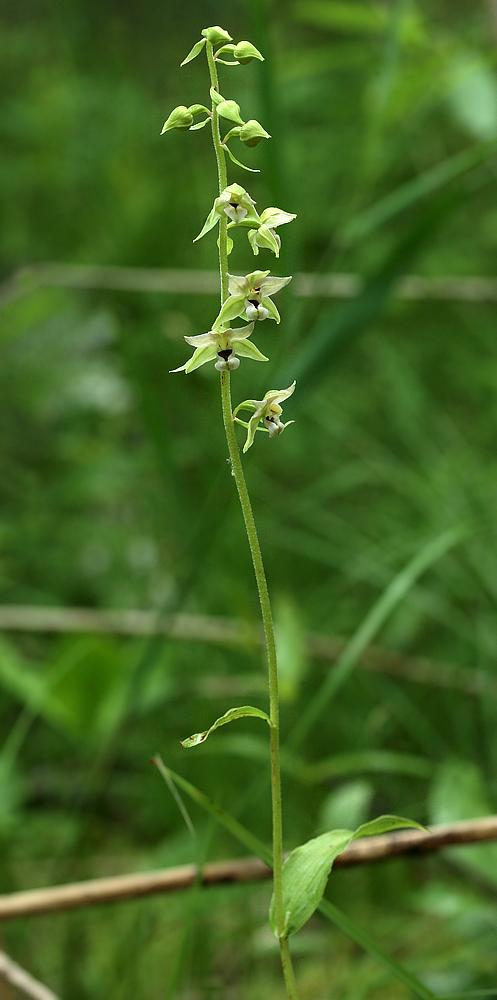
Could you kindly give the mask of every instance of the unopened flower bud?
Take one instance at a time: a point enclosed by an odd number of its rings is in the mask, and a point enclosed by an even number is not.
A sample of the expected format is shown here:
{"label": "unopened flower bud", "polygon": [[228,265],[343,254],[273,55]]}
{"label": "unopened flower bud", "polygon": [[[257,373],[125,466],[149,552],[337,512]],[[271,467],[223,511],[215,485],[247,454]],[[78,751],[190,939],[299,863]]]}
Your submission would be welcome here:
{"label": "unopened flower bud", "polygon": [[257,48],[249,42],[244,40],[239,42],[235,47],[233,53],[235,59],[241,64],[247,64],[254,58],[264,62],[264,58]]}
{"label": "unopened flower bud", "polygon": [[255,120],[250,120],[241,127],[239,134],[239,138],[247,147],[255,147],[264,138],[271,138],[270,134]]}
{"label": "unopened flower bud", "polygon": [[193,123],[193,115],[187,107],[183,106],[179,106],[173,110],[164,124],[161,133],[161,135],[171,129],[177,129],[183,131],[188,130]]}
{"label": "unopened flower bud", "polygon": [[226,31],[218,25],[216,25],[202,30],[201,34],[213,45],[217,45],[233,41],[232,40],[232,36]]}

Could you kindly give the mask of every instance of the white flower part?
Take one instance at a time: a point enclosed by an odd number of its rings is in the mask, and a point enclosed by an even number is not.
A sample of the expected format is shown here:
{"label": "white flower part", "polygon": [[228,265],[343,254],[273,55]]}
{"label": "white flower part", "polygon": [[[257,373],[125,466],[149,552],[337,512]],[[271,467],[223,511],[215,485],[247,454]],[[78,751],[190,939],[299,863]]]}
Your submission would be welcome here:
{"label": "white flower part", "polygon": [[[271,438],[280,434],[284,430],[286,425],[281,420],[279,414],[275,413],[267,416],[262,421],[264,426],[268,431]],[[278,407],[280,411],[281,414],[281,407]]]}
{"label": "white flower part", "polygon": [[258,221],[258,216],[254,209],[255,202],[244,188],[235,183],[224,189],[216,200],[216,210],[219,215],[226,214],[235,225],[239,224],[249,215],[254,221]]}
{"label": "white flower part", "polygon": [[269,315],[269,311],[261,304],[249,300],[246,305],[245,312],[248,320],[251,322],[259,320],[265,320]]}

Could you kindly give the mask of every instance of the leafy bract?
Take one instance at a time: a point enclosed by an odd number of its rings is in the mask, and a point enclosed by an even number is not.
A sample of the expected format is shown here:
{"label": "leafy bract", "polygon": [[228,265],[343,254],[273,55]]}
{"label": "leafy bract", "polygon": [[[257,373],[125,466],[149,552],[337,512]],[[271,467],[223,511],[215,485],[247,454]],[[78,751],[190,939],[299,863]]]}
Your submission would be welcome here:
{"label": "leafy bract", "polygon": [[224,715],[217,719],[209,729],[203,732],[194,734],[188,738],[180,742],[183,747],[188,748],[196,746],[205,741],[212,732],[224,725],[243,717],[254,717],[261,718],[271,725],[268,715],[263,711],[252,706],[240,706],[242,707],[233,708],[227,711]]}
{"label": "leafy bract", "polygon": [[356,838],[408,827],[424,828],[414,821],[400,817],[387,815],[380,817],[359,827],[354,831],[337,829],[327,832],[292,851],[283,867],[283,891],[284,923],[281,929],[277,928],[274,895],[271,902],[269,920],[274,934],[287,937],[297,932],[313,914],[321,902],[334,861],[348,846],[351,841]]}
{"label": "leafy bract", "polygon": [[205,37],[196,43],[182,62],[181,61],[180,67],[182,67],[194,59],[202,50],[206,42]]}

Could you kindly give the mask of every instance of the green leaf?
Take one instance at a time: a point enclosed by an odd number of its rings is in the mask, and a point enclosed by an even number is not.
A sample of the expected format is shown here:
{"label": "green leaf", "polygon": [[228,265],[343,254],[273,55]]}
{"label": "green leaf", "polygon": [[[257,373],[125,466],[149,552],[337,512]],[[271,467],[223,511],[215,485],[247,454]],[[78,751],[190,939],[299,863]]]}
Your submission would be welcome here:
{"label": "green leaf", "polygon": [[223,148],[225,148],[232,162],[243,169],[250,172],[260,172],[260,168],[251,168],[245,165],[238,160],[232,153],[227,145]]}
{"label": "green leaf", "polygon": [[[317,908],[322,898],[334,860],[345,850],[354,835],[351,830],[333,830],[311,840],[292,851],[283,866],[283,889],[284,925],[280,932],[281,937],[287,937],[297,932],[309,919]],[[278,934],[273,894],[270,908],[269,921],[274,934]]]}
{"label": "green leaf", "polygon": [[356,829],[353,835],[352,839],[356,839],[365,836],[377,835],[398,829],[415,828],[426,832],[426,827],[413,820],[393,815],[383,815],[371,821],[363,824]]}
{"label": "green leaf", "polygon": [[189,130],[191,131],[194,130],[198,130],[204,127],[207,123],[211,121],[210,116],[202,121],[190,126]]}
{"label": "green leaf", "polygon": [[199,55],[203,48],[206,42],[205,37],[196,43],[195,44],[185,59],[180,63],[180,67],[182,67],[194,59]]}
{"label": "green leaf", "polygon": [[266,713],[259,709],[251,706],[243,706],[228,710],[224,715],[217,719],[209,729],[201,733],[197,733],[186,739],[180,742],[183,747],[188,748],[196,746],[205,741],[212,732],[224,725],[243,717],[255,717],[264,719],[271,726],[270,719]]}
{"label": "green leaf", "polygon": [[[397,816],[385,815],[362,825],[353,832],[349,830],[333,830],[323,834],[292,851],[283,867],[283,894],[285,919],[282,936],[287,937],[297,932],[303,926],[316,910],[323,896],[334,861],[338,855],[342,853],[353,839],[379,834],[397,829],[412,827],[424,830],[422,826],[414,821]],[[270,908],[270,922],[273,932],[277,934],[274,896]]]}

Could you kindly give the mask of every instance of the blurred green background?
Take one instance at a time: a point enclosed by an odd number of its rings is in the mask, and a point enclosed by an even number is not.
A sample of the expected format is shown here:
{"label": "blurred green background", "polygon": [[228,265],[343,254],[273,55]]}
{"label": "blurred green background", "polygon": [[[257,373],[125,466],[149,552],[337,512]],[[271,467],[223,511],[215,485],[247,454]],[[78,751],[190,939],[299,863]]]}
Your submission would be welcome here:
{"label": "blurred green background", "polygon": [[[1,54],[0,265],[5,284],[0,317],[0,603],[217,615],[257,624],[257,596],[222,432],[216,373],[210,365],[188,376],[167,374],[189,356],[182,336],[208,331],[218,308],[214,296],[46,287],[11,295],[10,277],[26,265],[48,263],[215,270],[215,233],[192,245],[216,194],[215,165],[208,132],[158,134],[173,106],[209,100],[205,59],[178,66],[206,25],[219,24],[260,47],[267,61],[221,71],[221,90],[275,137],[241,156],[259,175],[231,167],[230,180],[247,186],[260,208],[274,204],[299,216],[283,230],[280,261],[263,251],[255,264],[245,239],[237,240],[230,265],[235,274],[270,266],[274,274],[343,272],[363,275],[365,288],[354,300],[298,299],[290,286],[277,297],[283,323],[262,326],[257,342],[272,364],[243,363],[234,380],[234,402],[299,380],[284,416],[297,422],[275,443],[260,435],[245,462],[275,605],[281,656],[284,740],[330,669],[330,662],[305,655],[305,631],[350,637],[408,561],[447,529],[464,526],[468,534],[413,584],[373,639],[382,648],[429,661],[424,684],[394,672],[355,670],[295,753],[284,774],[286,848],[331,826],[348,826],[389,810],[431,823],[497,812],[496,306],[487,300],[406,300],[394,296],[399,275],[494,277],[497,265],[497,10],[493,0],[322,0],[173,3],[169,0],[2,0]],[[268,842],[270,835],[265,732],[243,720],[194,751],[182,751],[178,742],[239,702],[265,705],[262,651],[251,645],[43,632],[6,632],[0,638],[0,891],[17,889],[247,853],[192,805],[196,839],[192,841],[172,797],[148,761],[156,752]],[[268,885],[216,888],[4,924],[5,949],[67,1000],[225,1000],[283,996],[275,947],[266,925]],[[488,845],[334,874],[328,895],[438,995],[493,989],[496,980],[497,848]],[[318,915],[294,942],[302,1000],[405,998],[409,991]]]}

